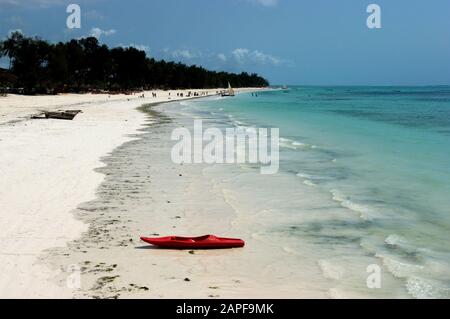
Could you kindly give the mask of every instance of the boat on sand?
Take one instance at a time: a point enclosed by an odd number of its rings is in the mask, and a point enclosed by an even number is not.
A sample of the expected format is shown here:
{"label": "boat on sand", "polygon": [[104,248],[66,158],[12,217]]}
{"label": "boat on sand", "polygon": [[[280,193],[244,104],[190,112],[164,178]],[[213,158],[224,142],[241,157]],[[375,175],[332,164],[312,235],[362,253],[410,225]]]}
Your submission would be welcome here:
{"label": "boat on sand", "polygon": [[221,95],[223,97],[234,97],[235,95],[235,93],[232,87],[231,86],[231,85],[228,81],[228,89],[222,92]]}
{"label": "boat on sand", "polygon": [[222,238],[212,235],[207,235],[199,237],[183,237],[173,236],[157,238],[153,238],[141,237],[141,240],[147,243],[161,248],[172,249],[215,249],[238,248],[245,247],[245,243],[242,239]]}
{"label": "boat on sand", "polygon": [[78,114],[83,112],[80,110],[67,110],[65,111],[44,111],[40,114],[32,117],[32,119],[39,119],[43,118],[48,119],[69,120],[73,120]]}

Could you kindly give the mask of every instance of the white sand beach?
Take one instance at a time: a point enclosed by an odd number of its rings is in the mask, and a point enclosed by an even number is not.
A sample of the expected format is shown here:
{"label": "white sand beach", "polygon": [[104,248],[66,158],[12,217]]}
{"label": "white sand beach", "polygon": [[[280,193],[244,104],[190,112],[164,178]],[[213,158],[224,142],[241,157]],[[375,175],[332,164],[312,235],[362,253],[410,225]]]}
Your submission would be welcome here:
{"label": "white sand beach", "polygon": [[[145,98],[139,98],[139,95],[80,95],[70,94],[54,96],[22,96],[10,95],[0,98],[0,192],[0,232],[1,236],[0,249],[0,298],[57,298],[92,297],[88,295],[77,295],[77,291],[67,288],[62,270],[46,263],[45,252],[60,247],[64,249],[68,243],[79,238],[89,230],[89,225],[76,217],[73,212],[82,203],[95,200],[97,189],[104,179],[104,175],[94,170],[104,165],[101,159],[122,144],[133,139],[131,135],[138,134],[141,127],[148,119],[147,115],[136,109],[143,104],[172,101],[177,100],[176,91],[168,92],[158,91],[156,99],[152,97],[150,92],[145,92]],[[83,111],[74,121],[44,120],[31,120],[30,116],[44,110],[57,110],[60,109],[79,109]],[[181,191],[168,177],[166,187]],[[176,292],[176,282],[167,280],[165,284]],[[103,256],[105,264],[110,262],[113,256],[107,254]],[[214,224],[214,217],[202,225]],[[182,296],[178,293],[174,293],[171,297]],[[209,227],[200,227],[201,231]],[[158,293],[150,296],[158,297]],[[161,224],[160,229],[167,225]]]}

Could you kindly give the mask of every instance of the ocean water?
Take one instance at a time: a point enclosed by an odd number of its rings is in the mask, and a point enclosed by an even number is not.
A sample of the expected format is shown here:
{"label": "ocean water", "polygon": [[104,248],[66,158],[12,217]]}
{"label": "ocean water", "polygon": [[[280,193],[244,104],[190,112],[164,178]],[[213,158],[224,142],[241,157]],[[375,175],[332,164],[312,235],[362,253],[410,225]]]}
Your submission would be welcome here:
{"label": "ocean water", "polygon": [[[258,168],[250,165],[231,168],[224,165],[209,168],[209,176],[214,177],[229,196],[229,202],[241,216],[240,227],[250,229],[253,236],[261,240],[280,239],[280,248],[298,259],[286,259],[287,266],[295,268],[308,258],[316,264],[324,280],[316,280],[333,297],[382,297],[450,298],[450,87],[294,87],[286,91],[262,91],[256,97],[246,93],[233,98],[220,98],[181,103],[181,112],[206,120],[209,125],[217,126],[272,127],[280,128],[281,142],[280,172],[276,176],[260,177]],[[382,281],[380,289],[368,289],[366,281],[368,276],[367,267],[373,264],[381,266]]]}

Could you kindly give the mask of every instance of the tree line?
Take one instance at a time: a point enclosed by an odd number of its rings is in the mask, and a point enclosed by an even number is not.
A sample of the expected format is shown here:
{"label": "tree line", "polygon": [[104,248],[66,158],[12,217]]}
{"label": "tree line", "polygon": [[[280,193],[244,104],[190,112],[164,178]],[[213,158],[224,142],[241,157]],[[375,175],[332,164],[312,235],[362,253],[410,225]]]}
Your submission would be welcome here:
{"label": "tree line", "polygon": [[95,37],[91,37],[53,44],[39,38],[25,37],[21,32],[14,32],[6,39],[0,42],[0,57],[9,57],[10,66],[8,70],[0,69],[0,87],[8,87],[18,89],[27,94],[53,94],[65,92],[126,91],[161,89],[187,89],[218,88],[227,87],[229,81],[233,87],[264,87],[269,85],[268,81],[256,74],[249,74],[245,72],[239,74],[224,72],[211,71],[196,65],[189,66],[181,63],[169,62],[162,60],[158,61],[153,58],[147,56],[146,52],[132,47],[120,47],[112,48],[100,43]]}

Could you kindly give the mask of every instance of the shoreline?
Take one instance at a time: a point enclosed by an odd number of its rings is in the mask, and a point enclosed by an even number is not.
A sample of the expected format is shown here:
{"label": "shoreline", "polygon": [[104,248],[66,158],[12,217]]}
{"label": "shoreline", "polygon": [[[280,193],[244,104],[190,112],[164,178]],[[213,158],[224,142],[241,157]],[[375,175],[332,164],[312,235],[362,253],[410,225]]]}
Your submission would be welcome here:
{"label": "shoreline", "polygon": [[[129,95],[123,94],[94,94],[90,93],[82,94],[70,94],[72,93],[53,95],[26,95],[8,94],[5,96],[0,96],[0,125],[11,123],[15,123],[22,120],[29,120],[31,116],[41,113],[43,111],[54,111],[63,108],[73,109],[79,107],[84,107],[94,104],[105,104],[113,102],[129,102],[138,100],[144,103],[141,104],[154,103],[166,103],[184,100],[191,100],[219,95],[215,92],[224,89],[201,89],[193,90],[164,90],[145,91]],[[237,94],[245,92],[268,90],[271,88],[240,88],[235,90]],[[208,95],[187,97],[187,92],[205,93]],[[183,93],[184,97],[176,96],[177,93]],[[151,97],[152,93],[156,93],[156,97]],[[144,93],[145,99],[139,98]]]}
{"label": "shoreline", "polygon": [[[169,91],[157,91],[158,98],[132,98],[128,96],[116,96],[112,99],[105,95],[74,95],[25,97],[12,95],[0,98],[0,152],[5,155],[0,160],[2,174],[0,200],[5,212],[0,216],[3,238],[0,248],[0,254],[4,259],[1,269],[0,281],[1,285],[0,296],[4,298],[71,298],[73,294],[48,280],[60,274],[61,270],[49,269],[40,258],[42,252],[58,247],[64,247],[69,242],[76,239],[88,229],[88,225],[79,221],[72,213],[80,204],[95,199],[97,187],[104,181],[105,176],[97,171],[105,165],[101,159],[121,145],[135,139],[143,125],[148,121],[146,115],[136,109],[143,105],[153,103],[159,104],[183,99],[168,95]],[[31,120],[29,117],[42,110],[53,110],[61,108],[73,109],[75,107],[84,111],[73,121]],[[240,91],[253,91],[259,89],[245,89]],[[195,93],[204,90],[190,90]],[[174,93],[182,91],[170,91]]]}
{"label": "shoreline", "polygon": [[[283,260],[284,252],[274,245],[268,245],[239,222],[240,217],[221,186],[205,172],[206,165],[180,165],[170,162],[170,132],[177,126],[190,126],[191,118],[181,113],[179,117],[165,111],[168,107],[181,108],[178,103],[150,107],[145,111],[151,121],[144,127],[136,140],[125,143],[104,159],[105,166],[98,171],[107,176],[99,188],[97,198],[79,205],[75,215],[90,226],[80,239],[70,242],[68,246],[49,250],[43,257],[56,267],[67,269],[72,265],[77,265],[81,273],[81,288],[74,293],[76,298],[242,298],[250,296],[254,298],[324,298],[327,294],[304,284],[296,273],[294,281],[289,269],[273,271],[280,265],[274,260]],[[139,241],[141,235],[166,236],[171,232],[183,235],[214,233],[225,236],[242,235],[249,245],[241,250],[209,251],[171,251],[155,249]],[[61,273],[56,280],[59,286],[63,284],[69,274]]]}

